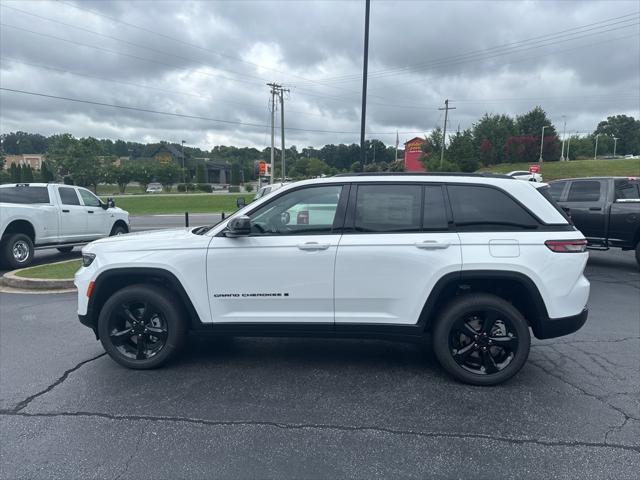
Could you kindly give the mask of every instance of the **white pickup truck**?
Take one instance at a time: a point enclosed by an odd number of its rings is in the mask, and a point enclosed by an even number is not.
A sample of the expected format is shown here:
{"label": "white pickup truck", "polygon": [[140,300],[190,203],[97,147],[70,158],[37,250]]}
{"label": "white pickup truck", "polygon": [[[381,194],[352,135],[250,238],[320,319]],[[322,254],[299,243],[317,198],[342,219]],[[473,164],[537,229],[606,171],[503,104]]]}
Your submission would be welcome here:
{"label": "white pickup truck", "polygon": [[112,235],[129,233],[129,213],[116,207],[113,199],[104,202],[87,189],[70,185],[34,183],[0,185],[0,262],[13,268],[21,268],[30,265],[33,259],[35,249],[56,248],[61,252],[70,252],[74,246]]}

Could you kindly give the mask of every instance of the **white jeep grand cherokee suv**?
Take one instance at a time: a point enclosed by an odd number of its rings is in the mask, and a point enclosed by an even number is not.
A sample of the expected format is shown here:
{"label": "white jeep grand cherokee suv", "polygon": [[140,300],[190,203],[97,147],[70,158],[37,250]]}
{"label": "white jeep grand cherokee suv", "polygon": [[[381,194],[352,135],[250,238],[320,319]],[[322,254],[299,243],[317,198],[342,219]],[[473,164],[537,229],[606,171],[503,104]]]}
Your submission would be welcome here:
{"label": "white jeep grand cherokee suv", "polygon": [[247,206],[215,226],[170,230],[98,240],[83,249],[84,266],[76,273],[80,321],[93,329],[112,359],[127,367],[141,369],[157,367],[173,357],[183,346],[187,331],[235,335],[351,337],[417,340],[427,335],[443,368],[459,380],[476,385],[498,384],[517,374],[527,359],[531,332],[540,339],[570,334],[586,323],[589,283],[582,274],[587,260],[586,241],[554,203],[545,186],[498,175],[363,174],[319,179],[289,184]]}

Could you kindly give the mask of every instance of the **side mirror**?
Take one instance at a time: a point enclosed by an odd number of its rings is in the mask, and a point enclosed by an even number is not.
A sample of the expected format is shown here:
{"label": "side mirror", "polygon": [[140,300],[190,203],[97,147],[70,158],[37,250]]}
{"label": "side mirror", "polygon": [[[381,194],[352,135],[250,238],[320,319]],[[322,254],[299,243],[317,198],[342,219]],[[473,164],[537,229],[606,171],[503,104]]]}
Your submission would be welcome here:
{"label": "side mirror", "polygon": [[246,201],[244,197],[238,197],[236,200],[236,205],[238,209],[240,209],[246,206]]}
{"label": "side mirror", "polygon": [[114,197],[108,197],[107,202],[107,208],[114,208],[116,206],[115,201],[113,198]]}
{"label": "side mirror", "polygon": [[227,229],[225,233],[226,236],[233,238],[241,236],[246,236],[250,235],[251,231],[251,226],[249,217],[245,215],[231,219],[227,226]]}

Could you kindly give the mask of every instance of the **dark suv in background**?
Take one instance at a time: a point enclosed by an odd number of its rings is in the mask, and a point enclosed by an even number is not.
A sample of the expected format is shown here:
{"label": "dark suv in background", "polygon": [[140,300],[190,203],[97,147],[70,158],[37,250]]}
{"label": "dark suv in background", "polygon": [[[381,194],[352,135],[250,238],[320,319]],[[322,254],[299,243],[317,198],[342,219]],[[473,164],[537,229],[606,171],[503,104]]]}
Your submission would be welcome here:
{"label": "dark suv in background", "polygon": [[570,215],[573,222],[588,240],[590,248],[606,250],[610,248],[620,248],[624,250],[635,250],[636,259],[640,267],[640,183],[637,177],[592,177],[561,180],[550,182],[550,194]]}

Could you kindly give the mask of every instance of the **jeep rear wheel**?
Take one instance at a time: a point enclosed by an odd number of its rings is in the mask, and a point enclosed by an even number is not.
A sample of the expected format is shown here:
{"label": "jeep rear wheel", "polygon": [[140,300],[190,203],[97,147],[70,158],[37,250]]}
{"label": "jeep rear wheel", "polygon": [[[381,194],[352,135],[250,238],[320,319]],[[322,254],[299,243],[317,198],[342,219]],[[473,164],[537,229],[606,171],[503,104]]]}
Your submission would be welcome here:
{"label": "jeep rear wheel", "polygon": [[487,294],[471,294],[460,297],[445,308],[434,329],[433,346],[435,354],[443,368],[454,377],[463,382],[476,385],[493,385],[501,383],[511,378],[522,368],[529,354],[530,342],[530,334],[526,320],[515,307],[501,298]]}
{"label": "jeep rear wheel", "polygon": [[29,267],[28,266],[32,263],[34,255],[34,247],[33,242],[28,235],[21,233],[14,233],[5,236],[0,243],[0,251],[2,256],[2,260],[10,267],[14,269]]}
{"label": "jeep rear wheel", "polygon": [[183,346],[186,335],[186,329],[183,310],[178,300],[168,291],[163,288],[149,285],[133,285],[118,291],[109,298],[101,310],[98,321],[98,332],[103,346],[109,355],[117,362],[126,367],[136,369],[150,369],[160,366],[176,355]]}

